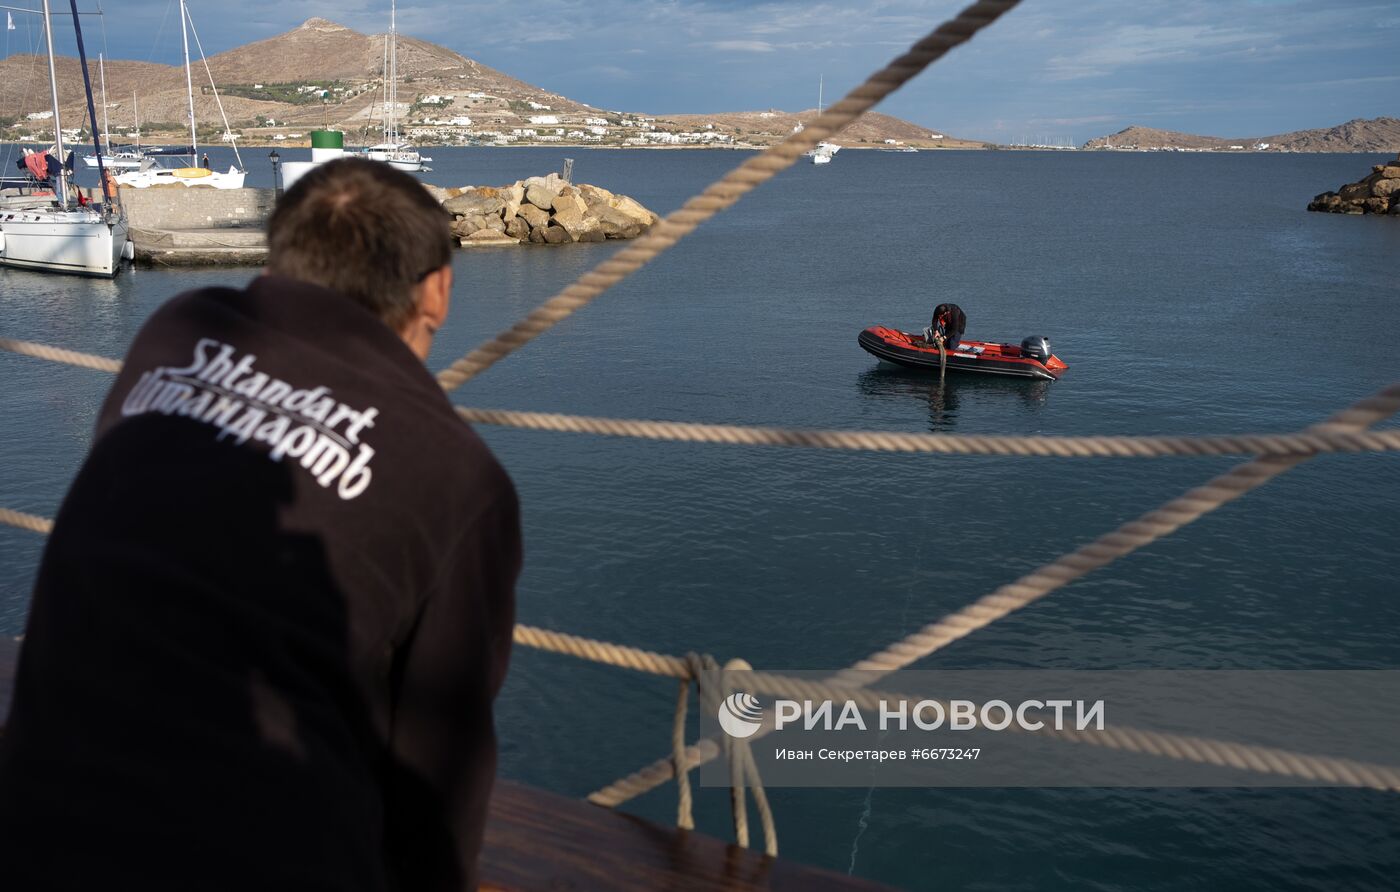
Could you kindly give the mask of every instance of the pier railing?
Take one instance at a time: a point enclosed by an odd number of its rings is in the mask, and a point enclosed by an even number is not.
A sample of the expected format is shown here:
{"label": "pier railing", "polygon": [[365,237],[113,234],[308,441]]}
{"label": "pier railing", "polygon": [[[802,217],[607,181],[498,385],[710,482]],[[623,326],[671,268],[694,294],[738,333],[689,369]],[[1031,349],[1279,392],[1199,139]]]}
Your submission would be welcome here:
{"label": "pier railing", "polygon": [[[792,429],[588,417],[461,407],[457,411],[470,422],[534,430],[679,442],[952,455],[1031,456],[1061,458],[1149,458],[1241,455],[1253,458],[1071,552],[914,631],[829,678],[817,682],[768,673],[746,674],[756,692],[813,699],[842,698],[870,704],[902,696],[865,687],[1027,606],[1075,580],[1164,537],[1305,462],[1323,454],[1400,450],[1400,430],[1370,428],[1400,411],[1399,382],[1297,433],[1180,437],[1145,436],[1025,437]],[[584,275],[509,328],[451,364],[438,375],[443,388],[451,392],[567,318],[798,159],[820,141],[827,140],[939,58],[1014,7],[1020,0],[988,0],[972,4],[867,80],[798,133],[752,157],[653,226],[649,232]],[[668,655],[520,624],[513,635],[519,645],[680,681],[670,753],[589,795],[591,802],[613,808],[674,778],[680,790],[678,824],[691,827],[688,771],[722,756],[730,759],[736,838],[748,845],[745,787],[753,789],[770,855],[778,851],[771,813],[745,744],[704,738],[688,745],[684,738],[689,684],[699,684],[701,698],[712,701],[716,694],[704,681],[718,665],[710,656]],[[1349,786],[1400,792],[1400,773],[1392,767],[1185,736],[1118,728],[1089,735],[1063,731],[1038,732],[1076,743]],[[0,339],[0,349],[105,372],[119,371],[118,360],[22,341]],[[0,507],[0,522],[45,534],[53,522],[35,515]],[[748,669],[740,660],[725,668]]]}

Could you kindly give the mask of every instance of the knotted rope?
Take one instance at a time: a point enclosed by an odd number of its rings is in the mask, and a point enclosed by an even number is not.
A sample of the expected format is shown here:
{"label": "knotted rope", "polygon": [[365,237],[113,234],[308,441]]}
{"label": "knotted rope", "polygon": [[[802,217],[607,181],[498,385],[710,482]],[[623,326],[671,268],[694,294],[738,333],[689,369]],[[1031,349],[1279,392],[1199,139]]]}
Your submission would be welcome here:
{"label": "knotted rope", "polygon": [[[687,830],[694,829],[689,773],[693,763],[689,760],[685,740],[685,728],[688,715],[688,695],[691,680],[698,686],[701,714],[715,714],[721,702],[730,693],[727,689],[715,690],[713,683],[716,679],[725,679],[729,670],[751,671],[749,664],[741,660],[731,660],[722,671],[712,656],[688,653],[684,659],[690,677],[680,681],[672,732],[672,757],[678,789],[678,807],[677,826]],[[726,735],[724,739],[724,753],[730,767],[731,809],[737,845],[744,848],[749,847],[749,830],[745,790],[751,788],[763,828],[766,855],[777,857],[778,848],[774,819],[747,740],[732,740]]]}
{"label": "knotted rope", "polygon": [[753,189],[794,164],[807,151],[830,138],[954,48],[962,44],[1017,5],[1020,0],[980,0],[962,10],[955,18],[943,23],[889,65],[874,74],[802,130],[750,158],[655,225],[635,242],[575,281],[510,328],[475,349],[439,373],[438,381],[450,392],[559,323],[671,247],[703,223],[734,204]]}

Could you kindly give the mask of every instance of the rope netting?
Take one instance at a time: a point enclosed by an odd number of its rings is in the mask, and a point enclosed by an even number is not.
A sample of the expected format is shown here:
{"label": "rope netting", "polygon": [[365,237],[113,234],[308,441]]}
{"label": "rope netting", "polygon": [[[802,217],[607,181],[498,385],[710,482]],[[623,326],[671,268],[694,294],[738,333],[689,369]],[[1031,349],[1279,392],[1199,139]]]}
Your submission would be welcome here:
{"label": "rope netting", "polygon": [[[765,673],[746,673],[757,691],[768,694],[854,699],[862,703],[894,697],[864,687],[1026,606],[1074,580],[1162,538],[1318,454],[1400,450],[1400,431],[1367,429],[1400,409],[1399,383],[1306,430],[1295,433],[1184,437],[1152,436],[1022,437],[794,429],[592,417],[474,408],[457,409],[467,421],[522,429],[681,442],[934,454],[1101,458],[1250,455],[1256,458],[909,635],[820,683]],[[592,269],[509,328],[449,365],[437,377],[445,390],[453,390],[544,333],[647,264],[701,225],[792,164],[819,142],[827,140],[951,50],[1016,6],[1020,0],[983,0],[963,9],[800,131],[747,160],[666,217],[628,247]],[[777,853],[771,815],[747,748],[704,737],[688,747],[683,740],[687,692],[714,664],[713,657],[672,656],[519,624],[514,635],[519,645],[681,681],[670,755],[588,796],[595,803],[614,807],[675,777],[682,793],[677,823],[691,827],[688,770],[716,758],[729,757],[737,837],[748,844],[744,788],[749,785],[759,806],[769,852]],[[1197,738],[1120,728],[1093,732],[1047,731],[1067,741],[1303,779],[1393,791],[1400,790],[1400,775],[1388,767]],[[23,341],[0,339],[0,350],[107,372],[120,371],[118,360]],[[47,534],[53,522],[31,514],[0,508],[0,523]],[[701,702],[712,700],[716,692],[701,685]]]}

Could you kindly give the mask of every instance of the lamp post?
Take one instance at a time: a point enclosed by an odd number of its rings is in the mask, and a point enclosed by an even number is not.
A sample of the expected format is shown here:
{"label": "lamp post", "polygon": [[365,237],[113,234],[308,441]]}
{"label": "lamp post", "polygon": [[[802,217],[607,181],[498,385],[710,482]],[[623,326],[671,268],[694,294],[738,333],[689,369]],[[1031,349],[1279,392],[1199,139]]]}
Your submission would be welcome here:
{"label": "lamp post", "polygon": [[268,156],[273,169],[274,183],[274,195],[280,195],[280,157],[277,151],[273,149]]}

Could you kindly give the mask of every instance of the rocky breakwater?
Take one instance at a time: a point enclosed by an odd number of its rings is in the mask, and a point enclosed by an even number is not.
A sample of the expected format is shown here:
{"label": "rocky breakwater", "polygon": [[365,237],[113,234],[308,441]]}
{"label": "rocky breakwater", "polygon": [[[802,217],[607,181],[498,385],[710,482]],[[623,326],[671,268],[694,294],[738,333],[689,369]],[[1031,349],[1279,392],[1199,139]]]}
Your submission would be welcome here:
{"label": "rocky breakwater", "polygon": [[1326,192],[1316,196],[1306,209],[1310,211],[1356,214],[1372,213],[1400,216],[1400,155],[1394,161],[1374,166],[1370,175],[1358,182],[1342,186],[1338,192]]}
{"label": "rocky breakwater", "polygon": [[534,177],[502,187],[466,187],[455,189],[430,188],[453,217],[450,231],[463,247],[515,244],[562,244],[636,238],[661,218],[631,198],[588,184],[572,185],[553,174],[547,177]]}

